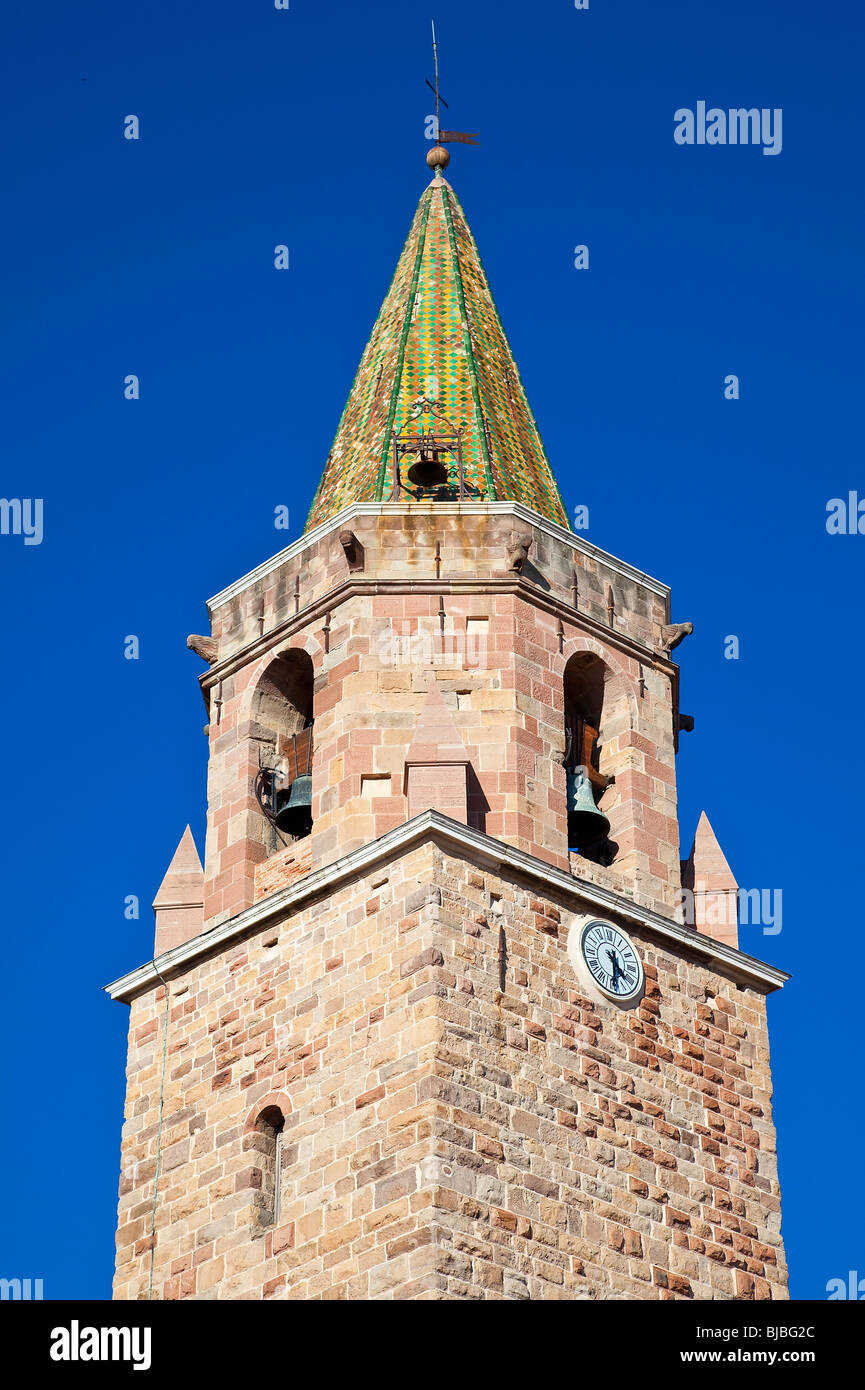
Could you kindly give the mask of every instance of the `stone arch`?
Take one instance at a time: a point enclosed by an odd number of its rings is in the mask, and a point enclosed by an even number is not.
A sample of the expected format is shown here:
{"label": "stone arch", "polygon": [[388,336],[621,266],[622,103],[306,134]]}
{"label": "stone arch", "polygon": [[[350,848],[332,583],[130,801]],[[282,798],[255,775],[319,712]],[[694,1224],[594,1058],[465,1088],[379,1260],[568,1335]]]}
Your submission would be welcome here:
{"label": "stone arch", "polygon": [[245,683],[238,709],[238,716],[240,720],[252,718],[257,688],[264,674],[274,661],[290,652],[303,651],[310,657],[315,678],[319,677],[322,673],[325,655],[323,647],[311,634],[297,633],[285,641],[277,645],[261,655],[245,672]]}
{"label": "stone arch", "polygon": [[552,665],[552,673],[563,683],[565,669],[573,656],[585,652],[595,655],[603,662],[609,672],[605,690],[605,701],[609,699],[616,701],[625,700],[630,714],[632,727],[636,727],[639,710],[637,696],[638,672],[623,662],[614,649],[585,634],[565,640],[561,654],[556,652]]}
{"label": "stone arch", "polygon": [[313,705],[314,665],[304,648],[290,648],[275,654],[260,674],[252,693],[251,710],[252,720],[265,726],[284,726],[288,732],[295,732],[295,726],[301,729],[313,720]]}
{"label": "stone arch", "polygon": [[311,633],[299,632],[294,634],[283,643],[274,648],[276,654],[280,655],[289,650],[304,650],[310,657],[317,675],[321,674],[324,663],[325,653],[323,646]]}
{"label": "stone arch", "polygon": [[250,1167],[245,1172],[245,1185],[251,1190],[255,1225],[260,1230],[279,1225],[282,1198],[283,1158],[283,1142],[286,1121],[292,1110],[290,1099],[283,1092],[272,1092],[260,1100],[248,1114],[243,1133],[243,1151],[250,1156]]}
{"label": "stone arch", "polygon": [[257,1101],[253,1107],[248,1111],[243,1130],[244,1134],[255,1131],[259,1117],[266,1111],[273,1108],[279,1109],[285,1119],[292,1113],[293,1109],[291,1098],[283,1091],[271,1091]]}

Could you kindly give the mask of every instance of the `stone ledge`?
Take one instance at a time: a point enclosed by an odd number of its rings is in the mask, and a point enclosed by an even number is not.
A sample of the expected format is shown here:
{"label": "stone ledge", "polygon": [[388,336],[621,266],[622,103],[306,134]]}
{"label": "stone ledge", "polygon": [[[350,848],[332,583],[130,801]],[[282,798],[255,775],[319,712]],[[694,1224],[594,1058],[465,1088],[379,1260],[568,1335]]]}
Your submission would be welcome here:
{"label": "stone ledge", "polygon": [[599,561],[615,572],[640,584],[669,601],[670,590],[668,586],[596,546],[517,501],[496,502],[458,502],[424,503],[365,502],[355,503],[300,537],[292,544],[208,600],[207,606],[209,615],[233,598],[330,533],[346,528],[353,517],[365,515],[400,515],[428,511],[438,515],[469,515],[516,516],[552,536],[567,543],[574,551]]}
{"label": "stone ledge", "polygon": [[436,811],[427,811],[368,844],[312,873],[176,948],[148,962],[104,987],[111,998],[128,1002],[135,994],[160,983],[162,975],[222,947],[225,943],[286,914],[307,897],[333,889],[339,882],[413,844],[430,838],[449,850],[465,851],[553,888],[594,909],[606,910],[731,971],[739,981],[767,993],[783,986],[791,977],[783,971],[660,915],[608,890],[583,881],[531,855],[459,823]]}

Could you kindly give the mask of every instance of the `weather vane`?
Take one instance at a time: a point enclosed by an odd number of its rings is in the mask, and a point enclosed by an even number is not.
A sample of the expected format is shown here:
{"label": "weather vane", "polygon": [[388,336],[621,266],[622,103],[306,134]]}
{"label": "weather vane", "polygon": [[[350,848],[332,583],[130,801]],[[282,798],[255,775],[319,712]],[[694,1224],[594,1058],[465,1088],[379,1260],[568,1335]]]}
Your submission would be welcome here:
{"label": "weather vane", "polygon": [[448,104],[440,94],[436,35],[434,22],[432,22],[432,32],[435,85],[426,78],[426,85],[435,92],[436,104],[436,116],[435,127],[437,144],[427,155],[427,164],[438,171],[447,168],[450,161],[450,156],[444,145],[449,143],[478,144],[477,133],[442,130],[440,122],[440,104],[448,108]]}

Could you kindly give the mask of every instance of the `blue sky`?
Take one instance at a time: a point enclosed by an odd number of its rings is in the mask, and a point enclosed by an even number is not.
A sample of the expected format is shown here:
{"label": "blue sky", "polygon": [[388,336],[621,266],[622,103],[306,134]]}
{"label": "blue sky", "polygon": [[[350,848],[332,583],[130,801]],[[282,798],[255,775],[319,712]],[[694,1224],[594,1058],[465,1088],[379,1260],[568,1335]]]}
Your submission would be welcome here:
{"label": "blue sky", "polygon": [[[293,1],[287,13],[266,1],[72,5],[51,1],[8,9],[2,66],[3,300],[6,304],[2,496],[45,500],[42,545],[0,535],[3,773],[4,1055],[0,1275],[44,1278],[46,1297],[109,1296],[128,1014],[99,988],[152,953],[152,897],[187,820],[203,847],[206,717],[185,635],[208,630],[204,600],[299,534],[357,363],[426,180],[430,16],[436,16],[449,125],[481,133],[480,148],[455,152],[449,176],[468,213],[567,507],[590,507],[589,540],[672,585],[674,619],[696,625],[680,651],[683,707],[697,718],[677,764],[684,853],[705,807],[741,885],[783,890],[782,933],[743,930],[742,947],[794,973],[792,984],[769,1002],[784,1219],[793,1297],[824,1297],[827,1280],[865,1267],[861,1212],[853,1208],[861,1151],[861,798],[861,602],[865,536],[828,536],[825,504],[855,488],[863,495],[861,94],[865,17],[854,0],[675,0],[659,3],[486,0]],[[676,145],[673,112],[698,103],[783,109],[783,150]],[[291,508],[291,536],[272,527],[279,505]],[[272,268],[277,243],[290,246],[291,270]],[[575,245],[590,246],[590,270],[573,269]],[[141,920],[124,920],[126,895],[141,897]],[[123,139],[125,115],[139,115],[140,140]],[[140,377],[140,400],[123,399],[128,373]],[[724,400],[726,375],[740,377],[740,400]],[[140,660],[123,659],[126,635],[140,638]],[[740,638],[739,660],[723,658],[727,635]]]}

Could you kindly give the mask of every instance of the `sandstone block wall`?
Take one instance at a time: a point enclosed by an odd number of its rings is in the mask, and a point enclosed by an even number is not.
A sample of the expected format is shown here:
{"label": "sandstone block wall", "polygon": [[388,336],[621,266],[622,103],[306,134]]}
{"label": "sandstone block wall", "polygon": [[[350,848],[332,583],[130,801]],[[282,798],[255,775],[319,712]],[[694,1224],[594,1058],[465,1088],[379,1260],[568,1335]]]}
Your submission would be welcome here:
{"label": "sandstone block wall", "polygon": [[[150,1224],[158,1144],[161,1156],[152,1285],[156,1298],[647,1298],[781,1298],[786,1297],[764,997],[650,931],[627,927],[643,955],[649,990],[638,1008],[624,1013],[584,998],[567,957],[567,931],[582,902],[437,845],[434,836],[202,958],[171,978],[162,1130],[158,1123],[164,1011],[163,988],[145,990],[132,1002],[115,1297],[144,1299],[150,1279]],[[281,1214],[277,1227],[261,1225],[266,1180],[253,1120],[272,1102],[285,1111]]]}

